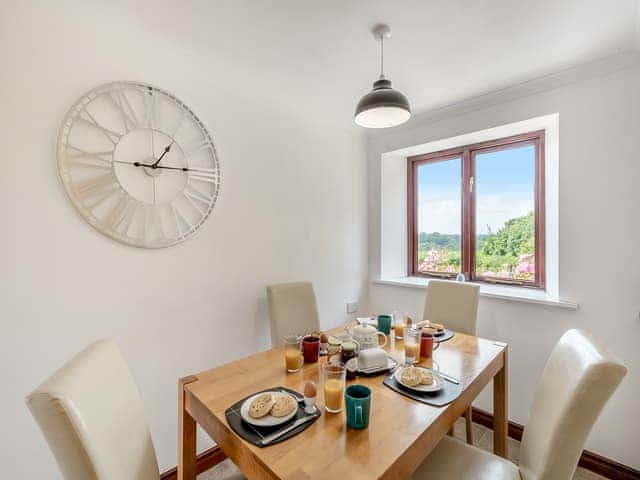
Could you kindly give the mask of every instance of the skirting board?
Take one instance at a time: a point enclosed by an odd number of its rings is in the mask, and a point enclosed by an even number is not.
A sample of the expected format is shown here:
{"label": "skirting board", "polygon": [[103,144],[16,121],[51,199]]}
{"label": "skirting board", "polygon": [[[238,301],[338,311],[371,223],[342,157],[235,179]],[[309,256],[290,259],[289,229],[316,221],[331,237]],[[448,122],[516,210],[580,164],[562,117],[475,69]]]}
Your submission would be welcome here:
{"label": "skirting board", "polygon": [[[589,451],[584,450],[579,461],[579,466],[609,479],[618,480],[640,480],[640,471]],[[493,415],[486,411],[473,407],[472,418],[473,422],[491,429],[493,428]],[[508,428],[508,435],[515,440],[521,441],[524,427],[520,424],[509,421]]]}
{"label": "skirting board", "polygon": [[[640,471],[589,451],[585,450],[582,454],[579,462],[579,466],[612,480],[640,480]],[[198,455],[197,459],[196,468],[197,474],[203,473],[224,460],[226,456],[219,447],[214,447]],[[489,429],[493,429],[493,415],[486,411],[473,407],[472,421]],[[516,422],[509,421],[508,428],[508,436],[518,441],[521,441],[524,427]],[[177,469],[174,468],[161,475],[161,480],[177,480]]]}

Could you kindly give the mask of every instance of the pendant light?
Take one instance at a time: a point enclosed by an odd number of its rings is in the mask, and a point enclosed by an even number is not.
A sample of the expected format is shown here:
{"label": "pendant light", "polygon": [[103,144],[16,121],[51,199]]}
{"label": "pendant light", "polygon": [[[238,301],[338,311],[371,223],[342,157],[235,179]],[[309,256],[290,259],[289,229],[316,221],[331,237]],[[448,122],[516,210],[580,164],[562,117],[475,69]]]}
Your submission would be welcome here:
{"label": "pendant light", "polygon": [[356,108],[355,115],[355,123],[365,128],[386,128],[399,125],[407,121],[411,115],[411,110],[407,97],[402,93],[392,88],[391,81],[384,77],[384,39],[392,37],[389,25],[381,24],[372,29],[374,37],[380,42],[381,61],[380,76],[378,80],[374,82],[372,91],[362,97]]}

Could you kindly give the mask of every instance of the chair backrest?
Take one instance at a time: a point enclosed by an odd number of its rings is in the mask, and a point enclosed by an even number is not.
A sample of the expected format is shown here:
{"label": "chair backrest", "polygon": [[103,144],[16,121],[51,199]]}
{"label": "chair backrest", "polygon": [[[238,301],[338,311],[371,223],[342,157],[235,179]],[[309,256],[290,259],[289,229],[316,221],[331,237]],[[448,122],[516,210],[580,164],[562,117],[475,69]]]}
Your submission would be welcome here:
{"label": "chair backrest", "polygon": [[319,330],[319,320],[315,295],[312,284],[308,282],[297,282],[293,283],[286,283],[267,286],[267,295],[269,307],[270,321],[272,344],[277,345],[282,344],[282,338],[287,335],[307,333],[314,330]]}
{"label": "chair backrest", "polygon": [[578,330],[570,330],[563,335],[551,353],[538,384],[528,422],[525,427],[519,455],[519,465],[523,480],[571,479],[589,433],[604,406],[628,370],[617,358],[600,345],[588,333]]}
{"label": "chair backrest", "polygon": [[26,402],[42,431],[66,480],[159,480],[159,471],[156,456],[149,429],[145,419],[142,403],[135,383],[116,345],[110,341],[100,341],[91,345],[62,367],[26,398]]}
{"label": "chair backrest", "polygon": [[427,289],[423,319],[429,320],[438,323],[444,324],[446,328],[463,333],[475,335],[476,331],[479,294],[479,286],[471,283],[439,280],[429,280]]}

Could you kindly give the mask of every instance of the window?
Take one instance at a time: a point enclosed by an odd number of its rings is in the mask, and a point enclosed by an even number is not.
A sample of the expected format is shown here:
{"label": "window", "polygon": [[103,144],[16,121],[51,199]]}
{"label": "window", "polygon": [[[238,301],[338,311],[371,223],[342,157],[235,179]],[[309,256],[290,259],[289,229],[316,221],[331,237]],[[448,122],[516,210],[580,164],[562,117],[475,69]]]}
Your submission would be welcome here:
{"label": "window", "polygon": [[539,288],[544,288],[544,130],[408,158],[408,181],[409,273],[414,276],[453,278],[460,272],[469,280]]}

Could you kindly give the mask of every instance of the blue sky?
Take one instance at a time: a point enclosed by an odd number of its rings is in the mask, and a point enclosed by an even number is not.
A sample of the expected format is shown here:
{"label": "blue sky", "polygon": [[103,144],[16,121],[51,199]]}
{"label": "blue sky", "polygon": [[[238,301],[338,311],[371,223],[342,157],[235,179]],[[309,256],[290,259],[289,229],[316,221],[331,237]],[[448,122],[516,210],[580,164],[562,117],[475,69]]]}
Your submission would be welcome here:
{"label": "blue sky", "polygon": [[[525,214],[533,209],[534,201],[535,149],[533,145],[528,145],[501,151],[478,154],[476,158],[476,212],[477,233],[488,233],[488,228],[495,232],[509,219]],[[418,223],[418,231],[448,233],[460,233],[461,202],[460,198],[461,160],[422,164],[418,169],[418,204],[419,208]]]}

